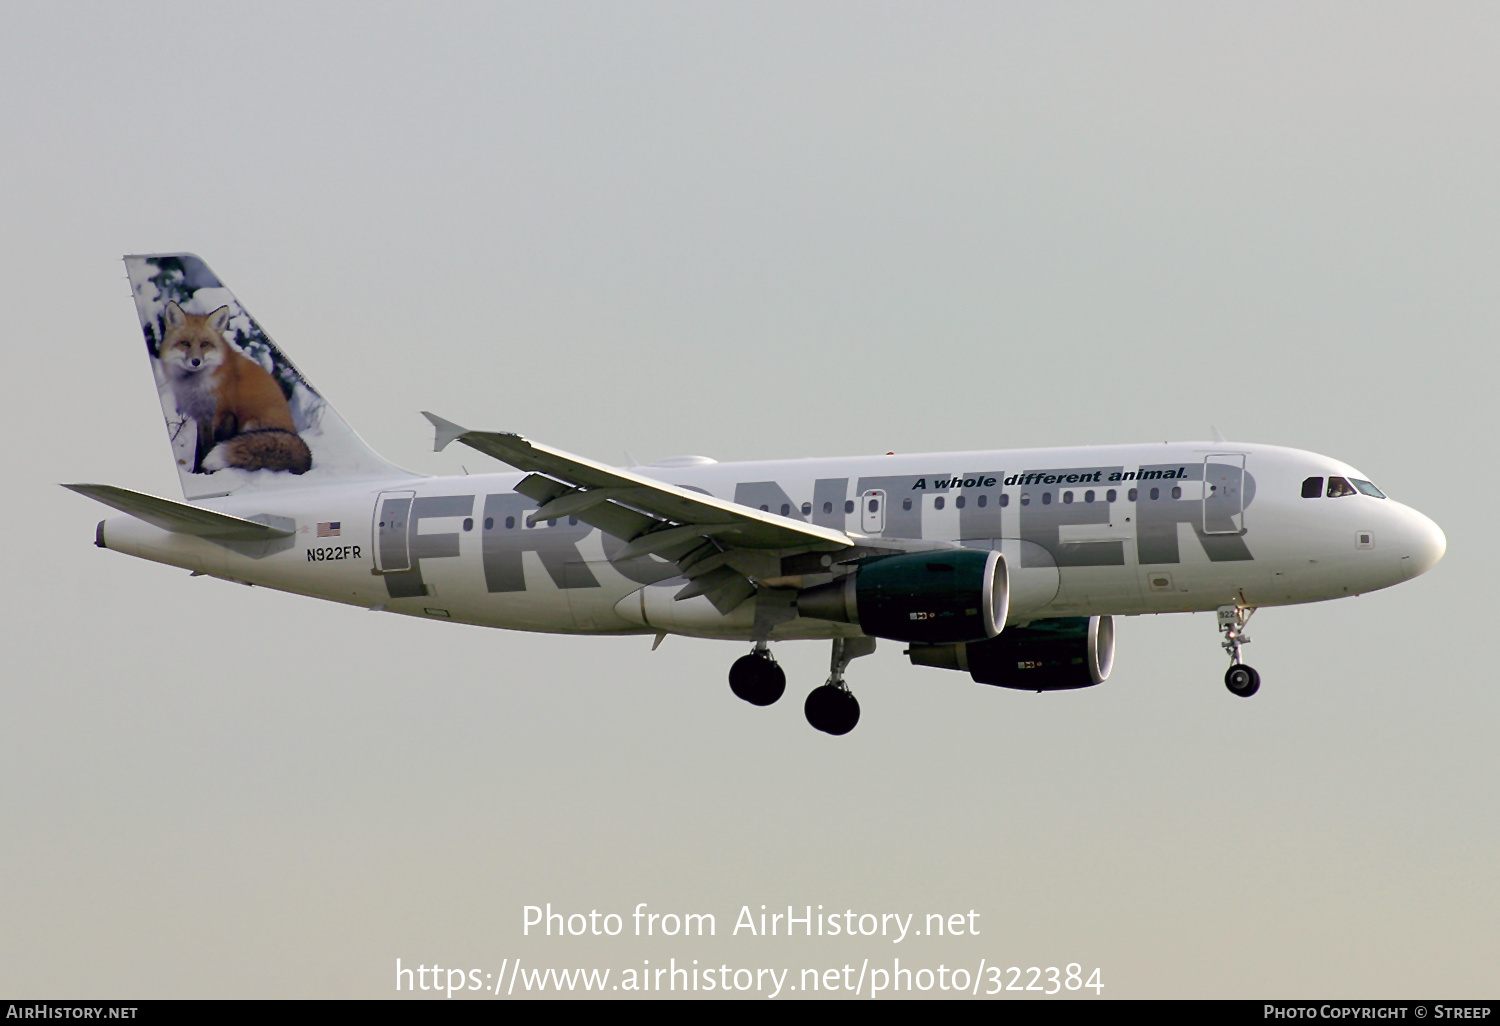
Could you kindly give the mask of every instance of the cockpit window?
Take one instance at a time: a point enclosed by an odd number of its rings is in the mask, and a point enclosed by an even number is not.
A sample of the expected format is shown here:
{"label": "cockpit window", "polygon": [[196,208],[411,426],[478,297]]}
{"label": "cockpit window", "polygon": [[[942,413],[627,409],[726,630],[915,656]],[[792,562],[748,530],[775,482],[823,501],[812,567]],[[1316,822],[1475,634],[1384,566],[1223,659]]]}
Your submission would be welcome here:
{"label": "cockpit window", "polygon": [[1321,496],[1323,488],[1323,478],[1320,476],[1306,478],[1302,485],[1301,496],[1304,498],[1317,498]]}
{"label": "cockpit window", "polygon": [[1357,492],[1347,479],[1340,477],[1329,477],[1326,494],[1329,498],[1355,495]]}
{"label": "cockpit window", "polygon": [[1366,495],[1382,499],[1386,498],[1385,494],[1378,489],[1371,481],[1356,479],[1351,479],[1355,487],[1362,493]]}

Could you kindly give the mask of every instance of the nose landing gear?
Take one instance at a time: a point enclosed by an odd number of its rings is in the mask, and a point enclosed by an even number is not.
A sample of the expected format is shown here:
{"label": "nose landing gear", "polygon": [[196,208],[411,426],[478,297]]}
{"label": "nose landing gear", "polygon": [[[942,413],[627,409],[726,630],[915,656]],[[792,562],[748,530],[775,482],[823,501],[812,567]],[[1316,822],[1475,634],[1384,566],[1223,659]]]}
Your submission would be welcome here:
{"label": "nose landing gear", "polygon": [[1241,645],[1250,643],[1251,639],[1244,633],[1244,628],[1255,611],[1254,607],[1227,605],[1217,608],[1218,630],[1225,635],[1221,644],[1230,657],[1231,664],[1224,678],[1225,685],[1232,694],[1246,698],[1253,696],[1259,689],[1260,677],[1257,671],[1240,661]]}
{"label": "nose landing gear", "polygon": [[1260,678],[1258,672],[1251,667],[1241,664],[1231,665],[1224,678],[1226,686],[1231,693],[1241,697],[1250,697],[1258,691],[1260,684]]}
{"label": "nose landing gear", "polygon": [[733,664],[729,673],[730,688],[736,696],[756,706],[768,706],[776,702],[784,693],[786,684],[786,675],[772,656],[766,641],[758,641],[751,653],[740,658]]}
{"label": "nose landing gear", "polygon": [[831,672],[829,680],[809,694],[804,706],[804,711],[810,725],[819,730],[836,736],[846,734],[857,725],[860,714],[859,704],[845,682],[843,673],[851,659],[872,653],[875,649],[876,638],[835,638],[832,643]]}

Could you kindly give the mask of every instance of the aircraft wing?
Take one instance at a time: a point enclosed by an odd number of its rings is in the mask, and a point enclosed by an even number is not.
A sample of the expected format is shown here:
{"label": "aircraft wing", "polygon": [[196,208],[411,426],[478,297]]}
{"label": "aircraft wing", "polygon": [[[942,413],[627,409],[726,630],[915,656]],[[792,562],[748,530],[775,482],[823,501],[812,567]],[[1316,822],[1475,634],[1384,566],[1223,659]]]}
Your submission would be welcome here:
{"label": "aircraft wing", "polygon": [[628,542],[617,560],[653,554],[677,563],[690,582],[677,596],[678,600],[705,594],[721,612],[728,612],[755,593],[754,579],[781,577],[783,556],[810,552],[844,553],[859,546],[861,541],[841,531],[777,515],[670,484],[535,443],[517,434],[471,431],[424,410],[436,430],[435,452],[456,440],[530,474],[515,489],[540,504],[527,521],[531,524],[570,515]]}

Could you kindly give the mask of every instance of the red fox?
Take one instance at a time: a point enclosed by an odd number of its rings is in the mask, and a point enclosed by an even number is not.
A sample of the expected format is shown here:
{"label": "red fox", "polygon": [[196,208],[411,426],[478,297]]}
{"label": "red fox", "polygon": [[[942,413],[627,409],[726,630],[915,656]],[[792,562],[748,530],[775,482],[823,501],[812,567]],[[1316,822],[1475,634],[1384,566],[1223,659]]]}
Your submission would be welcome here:
{"label": "red fox", "polygon": [[300,475],[312,467],[311,451],[296,431],[287,399],[269,372],[231,346],[223,336],[232,312],[225,305],[206,315],[188,314],[173,300],[164,311],[165,333],[157,352],[170,384],[179,414],[197,423],[198,440],[195,473],[209,473],[226,468],[283,470]]}

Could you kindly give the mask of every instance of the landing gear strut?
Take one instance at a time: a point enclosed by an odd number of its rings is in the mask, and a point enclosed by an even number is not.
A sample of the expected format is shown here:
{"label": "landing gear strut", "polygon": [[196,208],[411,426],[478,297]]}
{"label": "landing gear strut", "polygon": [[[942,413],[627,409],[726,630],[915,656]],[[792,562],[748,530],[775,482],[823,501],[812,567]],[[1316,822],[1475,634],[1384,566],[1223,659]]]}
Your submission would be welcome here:
{"label": "landing gear strut", "polygon": [[804,706],[804,711],[810,725],[819,730],[834,735],[848,734],[857,724],[860,713],[859,704],[848,688],[843,675],[848,663],[853,659],[874,652],[876,642],[875,638],[835,638],[832,643],[831,674],[829,680],[809,694]]}
{"label": "landing gear strut", "polygon": [[1224,678],[1225,685],[1232,694],[1247,698],[1253,696],[1259,689],[1260,677],[1257,671],[1239,660],[1241,645],[1250,643],[1251,639],[1244,633],[1244,628],[1255,611],[1254,607],[1227,605],[1217,609],[1218,629],[1225,637],[1221,644],[1230,657],[1231,664]]}
{"label": "landing gear strut", "polygon": [[776,702],[785,691],[786,681],[785,673],[772,657],[766,642],[762,640],[757,642],[751,653],[740,658],[730,667],[729,678],[731,689],[736,696],[756,706],[768,706]]}

